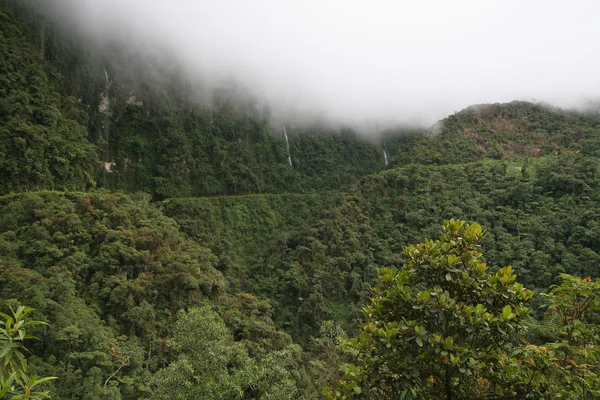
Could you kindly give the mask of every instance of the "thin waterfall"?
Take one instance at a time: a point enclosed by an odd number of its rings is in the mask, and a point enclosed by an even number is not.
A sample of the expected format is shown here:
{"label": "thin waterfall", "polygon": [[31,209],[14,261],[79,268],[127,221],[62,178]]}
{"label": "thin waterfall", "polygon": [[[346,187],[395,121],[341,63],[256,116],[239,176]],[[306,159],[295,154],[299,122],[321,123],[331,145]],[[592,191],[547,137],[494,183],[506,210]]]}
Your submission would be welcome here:
{"label": "thin waterfall", "polygon": [[383,151],[385,166],[388,166],[389,162],[389,156],[388,156],[386,143],[387,142],[383,141]]}
{"label": "thin waterfall", "polygon": [[105,114],[103,130],[104,131],[102,136],[106,143],[103,159],[105,167],[106,172],[112,172],[112,168],[114,165],[114,163],[110,161],[109,152],[109,148],[110,120],[110,100],[109,95],[110,85],[111,83],[107,71],[105,67],[103,67],[104,72],[105,76],[105,89],[101,96],[101,101],[99,107],[99,112]]}
{"label": "thin waterfall", "polygon": [[286,145],[288,160],[290,166],[293,167],[293,164],[291,159],[289,143],[288,138],[285,127],[286,126],[282,125],[284,136],[286,141]]}
{"label": "thin waterfall", "polygon": [[109,152],[108,147],[110,128],[110,100],[109,96],[110,84],[109,77],[107,71],[105,67],[103,67],[105,75],[105,92],[103,98],[102,97],[101,109],[106,115],[105,119],[104,134],[104,139],[106,142],[106,146],[104,154],[104,162],[106,163],[110,162],[109,157]]}
{"label": "thin waterfall", "polygon": [[105,75],[106,83],[106,88],[107,92],[106,94],[108,97],[108,90],[110,85],[109,80],[108,74],[107,71],[105,67],[103,67]]}

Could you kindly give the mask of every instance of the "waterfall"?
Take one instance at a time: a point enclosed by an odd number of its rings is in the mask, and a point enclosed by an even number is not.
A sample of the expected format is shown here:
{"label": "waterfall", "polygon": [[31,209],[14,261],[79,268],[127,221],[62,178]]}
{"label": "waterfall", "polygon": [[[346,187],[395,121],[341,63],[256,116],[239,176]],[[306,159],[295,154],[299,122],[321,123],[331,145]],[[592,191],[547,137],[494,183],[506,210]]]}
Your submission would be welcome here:
{"label": "waterfall", "polygon": [[383,152],[385,164],[387,166],[389,163],[389,158],[386,150],[384,148]]}
{"label": "waterfall", "polygon": [[99,111],[105,114],[104,129],[104,133],[103,138],[106,142],[106,146],[104,154],[105,169],[109,172],[111,171],[111,167],[107,166],[110,162],[109,155],[109,147],[108,145],[110,129],[110,100],[109,96],[110,84],[109,77],[107,71],[105,67],[103,67],[104,72],[106,81],[105,90],[101,97],[101,101],[99,107]]}
{"label": "waterfall", "polygon": [[288,160],[290,166],[293,167],[292,160],[291,160],[289,143],[288,138],[285,127],[286,126],[282,125],[284,136],[286,141],[286,145]]}
{"label": "waterfall", "polygon": [[103,67],[105,75],[106,81],[106,88],[107,92],[106,94],[108,97],[108,89],[110,85],[109,80],[109,78],[105,67]]}

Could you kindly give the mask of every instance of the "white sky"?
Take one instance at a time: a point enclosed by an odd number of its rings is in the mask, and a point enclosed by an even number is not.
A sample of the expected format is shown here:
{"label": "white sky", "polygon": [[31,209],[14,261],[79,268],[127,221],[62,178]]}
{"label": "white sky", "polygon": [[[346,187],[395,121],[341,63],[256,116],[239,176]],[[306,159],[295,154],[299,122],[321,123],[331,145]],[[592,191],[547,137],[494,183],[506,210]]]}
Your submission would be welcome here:
{"label": "white sky", "polygon": [[149,40],[165,40],[181,57],[181,62],[192,71],[204,71],[212,80],[232,75],[251,87],[275,107],[306,108],[326,113],[330,117],[346,121],[365,120],[403,121],[410,120],[431,123],[471,104],[538,99],[562,106],[572,106],[600,95],[600,0],[508,0],[312,1],[105,0],[67,0],[85,26],[106,29],[125,22],[135,34]]}

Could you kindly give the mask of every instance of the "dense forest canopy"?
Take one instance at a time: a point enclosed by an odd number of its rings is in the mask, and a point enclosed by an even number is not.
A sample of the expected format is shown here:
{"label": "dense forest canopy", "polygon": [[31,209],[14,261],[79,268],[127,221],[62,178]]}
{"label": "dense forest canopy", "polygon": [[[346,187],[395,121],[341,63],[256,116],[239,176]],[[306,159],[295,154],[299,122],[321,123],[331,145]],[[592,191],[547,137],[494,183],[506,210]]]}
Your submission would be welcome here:
{"label": "dense forest canopy", "polygon": [[[267,106],[238,86],[200,87],[175,66],[158,63],[115,43],[105,48],[94,47],[28,1],[2,0],[0,8],[0,399],[33,390],[32,398],[85,399],[316,399],[324,392],[328,398],[551,398],[590,399],[599,395],[598,363],[600,250],[600,119],[595,112],[580,113],[527,102],[470,106],[429,128],[391,128],[369,138],[352,128],[273,120]],[[410,360],[390,351],[392,346],[415,358]]]}

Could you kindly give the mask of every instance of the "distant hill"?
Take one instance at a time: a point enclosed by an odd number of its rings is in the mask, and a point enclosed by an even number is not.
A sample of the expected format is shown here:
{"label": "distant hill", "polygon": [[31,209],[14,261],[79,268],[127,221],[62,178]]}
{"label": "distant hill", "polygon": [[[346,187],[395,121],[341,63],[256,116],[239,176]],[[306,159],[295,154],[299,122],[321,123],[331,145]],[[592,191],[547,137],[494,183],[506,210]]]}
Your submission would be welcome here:
{"label": "distant hill", "polygon": [[596,156],[600,155],[600,118],[590,114],[559,109],[548,105],[515,101],[507,104],[485,104],[471,106],[442,120],[427,134],[389,140],[388,145],[394,165],[404,165],[413,163],[436,164],[451,164],[479,160],[486,158],[503,159],[534,157],[565,152],[582,152],[583,154]]}

